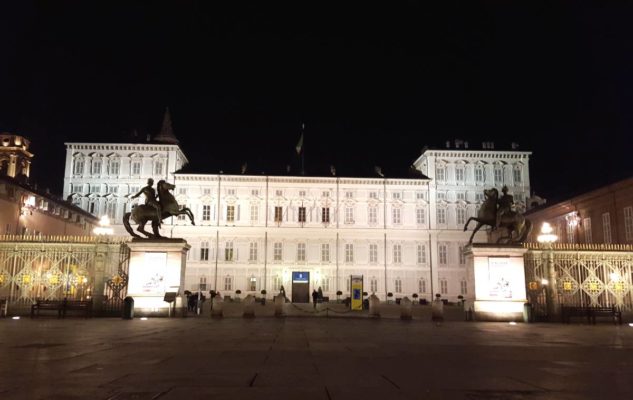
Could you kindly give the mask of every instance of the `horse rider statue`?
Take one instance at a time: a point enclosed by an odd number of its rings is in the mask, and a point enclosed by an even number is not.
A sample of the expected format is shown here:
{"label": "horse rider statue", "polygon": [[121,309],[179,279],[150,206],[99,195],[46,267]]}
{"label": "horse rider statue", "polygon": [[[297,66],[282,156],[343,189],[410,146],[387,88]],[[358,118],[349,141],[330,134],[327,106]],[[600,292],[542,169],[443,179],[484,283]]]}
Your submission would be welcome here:
{"label": "horse rider statue", "polygon": [[141,189],[138,193],[131,197],[132,200],[138,197],[142,194],[146,195],[145,196],[145,204],[155,208],[156,212],[157,219],[159,220],[159,228],[162,224],[161,214],[161,206],[159,202],[155,191],[153,187],[154,180],[151,178],[149,178],[146,186]]}
{"label": "horse rider statue", "polygon": [[[174,185],[162,180],[157,183],[156,192],[153,187],[153,179],[149,178],[146,186],[138,193],[130,198],[136,198],[142,194],[145,194],[145,204],[134,206],[131,211],[124,214],[123,219],[123,225],[130,235],[136,238],[143,238],[133,230],[129,222],[132,221],[138,224],[136,231],[151,239],[161,238],[159,230],[163,219],[171,217],[176,217],[180,215],[186,215],[190,220],[192,225],[195,225],[193,214],[189,208],[179,206],[173,195],[170,191],[176,188]],[[149,222],[151,222],[153,233],[145,231],[145,225]]]}
{"label": "horse rider statue", "polygon": [[508,194],[508,188],[505,184],[502,189],[503,194],[497,201],[498,205],[496,217],[496,221],[494,229],[499,229],[503,216],[508,214],[513,211],[514,202],[513,196]]}

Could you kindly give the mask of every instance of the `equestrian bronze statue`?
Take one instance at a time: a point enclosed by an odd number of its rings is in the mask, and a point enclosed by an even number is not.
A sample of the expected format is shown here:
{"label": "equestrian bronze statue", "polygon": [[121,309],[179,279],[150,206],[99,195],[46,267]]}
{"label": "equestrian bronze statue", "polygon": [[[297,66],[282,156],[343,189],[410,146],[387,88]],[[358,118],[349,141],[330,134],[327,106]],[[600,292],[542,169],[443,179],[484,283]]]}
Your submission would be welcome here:
{"label": "equestrian bronze statue", "polygon": [[507,194],[507,187],[503,186],[503,195],[500,199],[496,188],[484,190],[485,199],[478,212],[477,217],[472,217],[468,219],[464,227],[464,231],[466,231],[471,220],[477,221],[477,224],[469,239],[469,244],[471,244],[475,234],[485,225],[490,226],[493,230],[498,229],[503,229],[507,231],[507,235],[499,237],[496,243],[507,243],[516,244],[525,242],[532,228],[532,223],[521,214],[512,210],[513,200],[512,196]]}
{"label": "equestrian bronze statue", "polygon": [[[130,198],[134,199],[144,193],[145,197],[145,204],[134,206],[131,212],[125,213],[123,217],[123,223],[126,229],[133,237],[140,238],[143,237],[134,232],[130,224],[130,219],[139,225],[136,230],[144,235],[148,238],[161,238],[159,230],[163,220],[170,217],[176,217],[180,215],[185,215],[189,217],[192,225],[195,225],[193,214],[190,209],[186,207],[180,208],[176,200],[169,190],[175,189],[175,186],[161,179],[157,185],[157,195],[153,188],[153,179],[150,178],[147,185],[138,193]],[[149,222],[151,222],[153,233],[147,232],[144,226]]]}

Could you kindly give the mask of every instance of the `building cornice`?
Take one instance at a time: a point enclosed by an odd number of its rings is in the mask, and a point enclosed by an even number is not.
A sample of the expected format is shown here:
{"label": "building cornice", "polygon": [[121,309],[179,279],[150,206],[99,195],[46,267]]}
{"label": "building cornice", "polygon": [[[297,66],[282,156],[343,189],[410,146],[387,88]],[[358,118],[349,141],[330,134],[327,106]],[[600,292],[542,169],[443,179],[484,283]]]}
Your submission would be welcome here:
{"label": "building cornice", "polygon": [[279,177],[281,176],[253,175],[235,175],[213,174],[195,174],[173,173],[177,180],[186,181],[199,181],[216,182],[219,180],[226,182],[267,182],[271,183],[314,184],[331,184],[348,185],[352,184],[373,185],[385,185],[394,186],[398,185],[407,186],[423,186],[428,185],[429,180],[425,179],[378,178],[329,177],[313,177],[291,176]]}

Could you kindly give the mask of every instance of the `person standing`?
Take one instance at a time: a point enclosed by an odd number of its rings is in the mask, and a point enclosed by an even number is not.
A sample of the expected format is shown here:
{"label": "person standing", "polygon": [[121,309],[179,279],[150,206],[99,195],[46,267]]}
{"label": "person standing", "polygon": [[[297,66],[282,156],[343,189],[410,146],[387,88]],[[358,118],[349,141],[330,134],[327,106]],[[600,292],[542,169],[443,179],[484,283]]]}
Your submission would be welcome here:
{"label": "person standing", "polygon": [[317,291],[313,289],[312,295],[313,303],[313,308],[316,309],[318,299],[319,295]]}
{"label": "person standing", "polygon": [[318,295],[318,302],[323,302],[323,292],[321,287],[319,286],[317,291]]}

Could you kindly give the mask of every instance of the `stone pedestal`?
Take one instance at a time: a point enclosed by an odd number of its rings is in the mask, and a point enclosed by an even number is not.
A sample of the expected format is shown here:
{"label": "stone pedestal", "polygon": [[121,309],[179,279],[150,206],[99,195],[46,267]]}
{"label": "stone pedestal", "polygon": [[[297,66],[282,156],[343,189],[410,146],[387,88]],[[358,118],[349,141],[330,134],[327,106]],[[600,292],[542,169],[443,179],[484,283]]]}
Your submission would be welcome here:
{"label": "stone pedestal", "polygon": [[404,320],[411,320],[412,318],[412,302],[406,296],[400,301],[401,315],[401,319]]}
{"label": "stone pedestal", "polygon": [[369,298],[369,315],[375,317],[380,317],[380,308],[379,310],[380,305],[380,301],[378,297],[374,294],[372,294]]}
{"label": "stone pedestal", "polygon": [[168,316],[170,304],[164,301],[165,294],[171,292],[177,293],[175,304],[176,315],[184,313],[186,304],[183,300],[184,283],[186,266],[186,255],[190,247],[184,239],[158,239],[154,240],[142,239],[134,239],[128,245],[130,253],[128,284],[128,296],[134,297],[134,314],[140,316]]}
{"label": "stone pedestal", "polygon": [[472,244],[465,249],[467,260],[468,286],[468,301],[473,301],[476,320],[504,321],[521,321],[523,317],[523,306],[527,302],[524,265],[524,254],[528,250],[519,245]]}

